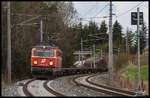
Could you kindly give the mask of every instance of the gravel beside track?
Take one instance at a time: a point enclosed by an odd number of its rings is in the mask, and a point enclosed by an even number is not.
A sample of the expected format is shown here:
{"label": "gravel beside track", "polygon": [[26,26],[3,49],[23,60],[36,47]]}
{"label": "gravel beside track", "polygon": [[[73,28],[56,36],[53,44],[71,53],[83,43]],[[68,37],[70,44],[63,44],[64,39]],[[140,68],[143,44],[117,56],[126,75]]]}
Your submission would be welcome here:
{"label": "gravel beside track", "polygon": [[112,96],[112,94],[107,93],[101,89],[98,89],[98,87],[91,84],[86,81],[86,79],[90,76],[94,76],[92,75],[88,75],[86,76],[76,77],[74,80],[74,82],[81,86],[86,87],[84,88],[88,88],[88,90],[93,90],[93,91],[98,93],[97,97],[98,96]]}
{"label": "gravel beside track", "polygon": [[71,75],[73,76],[61,77],[51,81],[48,85],[49,85],[55,89],[57,91],[65,95],[66,96],[107,96],[106,94],[93,91],[94,90],[90,90],[84,87],[77,85],[73,82],[72,81],[74,77],[76,77],[75,75]]}
{"label": "gravel beside track", "polygon": [[[108,96],[106,95],[102,94],[98,92],[96,92],[92,90],[90,90],[84,87],[77,85],[72,81],[74,77],[78,76],[76,75],[69,75],[71,76],[67,76],[59,77],[53,80],[50,80],[47,84],[49,87],[60,93],[61,93],[66,96]],[[11,86],[7,87],[7,88],[2,90],[2,96],[26,96],[23,91],[23,89],[22,89],[24,85],[27,81],[32,80],[30,79],[26,80],[20,81]],[[53,95],[52,95],[42,86],[43,84],[46,80],[35,80],[37,81],[33,81],[35,82],[30,84],[29,85],[28,89],[29,87],[32,94],[33,92],[33,95],[38,96],[55,96]],[[103,79],[100,81],[99,82],[103,83],[105,82]],[[96,79],[95,81],[97,81]]]}
{"label": "gravel beside track", "polygon": [[28,80],[23,80],[18,82],[14,84],[12,84],[6,88],[4,89],[2,89],[1,93],[2,91],[2,96],[25,96],[25,94],[23,92],[23,84],[24,84],[31,79],[26,79]]}
{"label": "gravel beside track", "polygon": [[28,89],[33,95],[34,96],[54,96],[54,95],[48,92],[43,86],[43,83],[47,80],[36,80],[34,81],[28,85]]}
{"label": "gravel beside track", "polygon": [[14,85],[13,86],[9,86],[5,89],[2,89],[2,96],[20,96],[20,94],[18,92],[18,86]]}
{"label": "gravel beside track", "polygon": [[[115,87],[105,86],[102,84],[95,83],[90,79],[93,78],[93,76],[90,76],[90,77],[86,78],[86,80],[89,83],[93,85],[98,86],[98,87],[102,87],[102,88],[108,89],[108,91],[111,91],[111,94],[113,92],[114,94],[117,94],[122,96],[135,96],[136,94],[135,92],[132,91],[126,91],[127,90],[119,89],[119,88],[114,88]],[[95,78],[97,75],[94,76]],[[112,91],[111,90],[112,90]]]}
{"label": "gravel beside track", "polygon": [[51,81],[51,82],[47,84],[52,87],[54,87],[52,88],[59,92],[65,95],[66,96],[88,96],[88,94],[82,90],[78,89],[77,86],[69,83],[71,81],[72,77],[75,77],[73,76],[69,76],[65,77],[61,77]]}
{"label": "gravel beside track", "polygon": [[90,81],[94,82],[92,83],[100,84],[107,85],[108,81],[108,73],[104,73],[100,74],[90,78]]}

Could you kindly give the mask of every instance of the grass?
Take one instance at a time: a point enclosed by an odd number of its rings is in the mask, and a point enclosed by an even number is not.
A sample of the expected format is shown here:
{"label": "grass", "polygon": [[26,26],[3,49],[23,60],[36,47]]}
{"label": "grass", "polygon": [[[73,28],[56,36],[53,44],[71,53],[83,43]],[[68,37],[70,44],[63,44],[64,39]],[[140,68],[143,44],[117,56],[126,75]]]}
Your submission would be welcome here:
{"label": "grass", "polygon": [[8,86],[7,82],[6,82],[3,80],[1,80],[1,83],[2,89],[6,88]]}
{"label": "grass", "polygon": [[127,64],[128,60],[128,56],[126,54],[122,53],[118,56],[119,55],[115,55],[114,58],[114,70],[117,71],[124,65]]}
{"label": "grass", "polygon": [[[127,70],[123,73],[123,77],[128,78],[130,79],[128,80],[135,81],[135,79],[138,75],[138,66],[129,66],[125,69]],[[148,66],[144,65],[146,66],[141,66],[141,71],[140,76],[141,74],[141,80],[143,80],[147,85],[148,81]]]}
{"label": "grass", "polygon": [[[122,65],[127,65],[129,60],[131,62],[135,65],[139,64],[138,63],[138,55],[127,55],[124,53],[120,53],[120,55],[115,55],[114,58],[114,70],[117,71],[122,67],[124,66]],[[149,56],[147,55],[141,55],[140,58],[140,64],[143,65],[148,65],[148,60]]]}
{"label": "grass", "polygon": [[[148,65],[148,62],[149,58],[148,60],[149,56],[147,55],[141,55],[140,58],[140,64],[143,65]],[[139,64],[138,63],[138,55],[134,55],[133,57],[132,55],[132,60],[133,60],[135,65]]]}

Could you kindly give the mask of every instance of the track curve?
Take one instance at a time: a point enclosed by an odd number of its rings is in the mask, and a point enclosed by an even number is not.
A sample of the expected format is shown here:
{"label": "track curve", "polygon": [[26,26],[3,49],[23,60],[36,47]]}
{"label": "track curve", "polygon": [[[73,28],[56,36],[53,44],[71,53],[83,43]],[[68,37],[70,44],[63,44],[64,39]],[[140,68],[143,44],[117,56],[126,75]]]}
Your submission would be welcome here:
{"label": "track curve", "polygon": [[43,85],[46,90],[53,94],[57,97],[62,97],[66,96],[48,87],[48,82],[51,80],[47,80],[46,83],[45,81]]}
{"label": "track curve", "polygon": [[37,79],[32,79],[30,80],[26,83],[25,84],[23,87],[23,91],[25,95],[29,97],[29,96],[32,97],[33,95],[27,88],[28,84],[36,80]]}
{"label": "track curve", "polygon": [[[97,74],[93,75],[89,75],[91,76],[85,75],[78,76],[73,79],[73,81],[76,85],[85,87],[89,89],[91,89],[98,92],[104,93],[109,95],[118,96],[136,96],[136,93],[135,92],[127,91],[120,89],[115,88],[107,86],[97,84],[90,81],[89,79],[94,76],[97,75]],[[82,82],[80,81],[76,81],[81,79],[78,78],[81,78]]]}

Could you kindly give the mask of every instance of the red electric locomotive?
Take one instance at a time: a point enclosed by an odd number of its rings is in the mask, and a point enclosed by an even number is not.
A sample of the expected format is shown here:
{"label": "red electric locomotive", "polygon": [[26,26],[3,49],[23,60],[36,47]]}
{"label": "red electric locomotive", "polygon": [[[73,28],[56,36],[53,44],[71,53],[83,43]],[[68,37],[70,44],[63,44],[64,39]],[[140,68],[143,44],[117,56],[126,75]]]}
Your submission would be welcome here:
{"label": "red electric locomotive", "polygon": [[44,75],[44,76],[50,73],[50,74],[54,74],[53,73],[61,70],[62,64],[62,58],[61,54],[62,54],[61,50],[55,46],[50,45],[47,43],[43,42],[41,43],[39,44],[41,45],[37,45],[32,48],[31,61],[31,72],[33,77],[41,75],[45,74]]}

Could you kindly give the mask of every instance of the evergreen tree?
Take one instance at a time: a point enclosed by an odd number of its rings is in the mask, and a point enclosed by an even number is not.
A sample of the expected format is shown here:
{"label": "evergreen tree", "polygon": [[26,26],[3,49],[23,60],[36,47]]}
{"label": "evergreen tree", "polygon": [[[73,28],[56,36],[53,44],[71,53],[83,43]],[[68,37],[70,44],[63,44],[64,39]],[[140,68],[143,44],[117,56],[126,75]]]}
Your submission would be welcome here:
{"label": "evergreen tree", "polygon": [[106,42],[108,38],[107,29],[108,29],[106,24],[105,21],[102,21],[99,32],[100,35],[99,36],[100,40],[101,38],[100,43],[102,43]]}
{"label": "evergreen tree", "polygon": [[128,37],[128,43],[129,47],[133,46],[134,37],[135,35],[132,31],[127,28],[126,34],[125,38],[126,36],[126,40]]}
{"label": "evergreen tree", "polygon": [[117,46],[117,47],[121,44],[122,40],[122,35],[123,37],[122,30],[122,26],[117,22],[119,21],[115,21],[115,24],[114,22],[112,31],[113,37],[113,44],[115,42]]}
{"label": "evergreen tree", "polygon": [[135,35],[132,31],[127,28],[126,35],[125,34],[125,39],[129,41],[128,42],[129,52],[131,53],[133,51],[130,52],[131,48],[133,48],[134,37]]}
{"label": "evergreen tree", "polygon": [[[147,28],[145,24],[146,23],[144,23],[139,31],[140,33],[140,52],[142,55],[143,50],[146,46],[147,40],[147,34],[146,36],[147,32]],[[135,41],[136,39],[135,45],[136,50],[138,46],[138,42],[137,31],[136,32]]]}
{"label": "evergreen tree", "polygon": [[89,38],[88,36],[89,44],[93,44],[93,43],[97,44],[99,41],[95,39],[99,39],[93,35],[95,35],[99,33],[99,29],[96,23],[91,21],[89,23],[89,35],[91,35]]}

